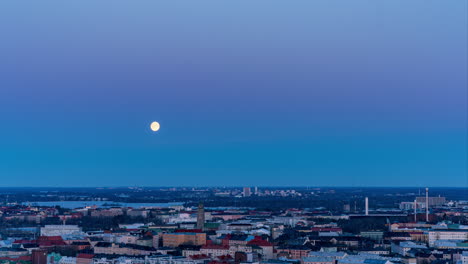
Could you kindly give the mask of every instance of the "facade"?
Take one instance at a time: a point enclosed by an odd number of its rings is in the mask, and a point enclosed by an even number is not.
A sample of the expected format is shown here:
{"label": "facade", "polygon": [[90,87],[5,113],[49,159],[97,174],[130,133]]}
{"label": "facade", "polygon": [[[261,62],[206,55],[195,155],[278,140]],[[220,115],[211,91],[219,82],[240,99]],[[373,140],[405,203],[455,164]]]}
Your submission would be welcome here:
{"label": "facade", "polygon": [[468,240],[468,230],[432,230],[427,232],[429,246],[434,246],[435,242],[435,241],[440,240],[451,241],[455,240],[456,241],[461,241]]}
{"label": "facade", "polygon": [[91,211],[90,216],[95,217],[113,217],[123,215],[124,213],[122,209],[123,208],[111,208],[109,209],[101,210],[97,210]]}
{"label": "facade", "polygon": [[312,251],[309,253],[309,257],[317,257],[332,258],[335,260],[339,260],[343,259],[348,256],[347,253],[343,252],[320,252]]}
{"label": "facade", "polygon": [[249,187],[244,187],[243,189],[243,193],[242,193],[244,197],[248,197],[251,196],[251,188]]}
{"label": "facade", "polygon": [[[414,207],[415,203],[413,202],[401,202],[399,206],[400,209],[402,210],[406,210],[406,211],[410,210],[414,210]],[[417,208],[415,209],[421,209],[425,208],[425,202],[417,202],[416,204]]]}
{"label": "facade", "polygon": [[231,255],[232,253],[229,246],[225,245],[205,245],[207,246],[203,246],[200,250],[200,253],[212,257],[217,257],[222,256]]}
{"label": "facade", "polygon": [[82,233],[82,232],[81,228],[76,225],[46,225],[40,229],[40,232],[41,236],[62,236],[78,234]]}
{"label": "facade", "polygon": [[138,217],[147,218],[148,216],[148,211],[146,210],[139,210],[131,209],[133,210],[129,210],[125,213],[127,213],[127,216],[132,217]]}
{"label": "facade", "polygon": [[[440,206],[445,204],[446,200],[446,198],[444,197],[428,197],[428,200],[429,208],[434,207]],[[426,197],[416,197],[416,201],[417,203],[421,203],[425,205],[426,203]]]}
{"label": "facade", "polygon": [[309,256],[309,252],[312,251],[308,248],[305,248],[300,247],[296,248],[285,248],[277,249],[277,254],[280,256],[284,256],[288,258],[289,259],[294,259],[299,260],[305,257]]}
{"label": "facade", "polygon": [[335,259],[330,257],[306,257],[302,258],[301,264],[335,264]]}
{"label": "facade", "polygon": [[92,264],[94,255],[92,254],[78,254],[76,258],[76,264]]}
{"label": "facade", "polygon": [[162,235],[163,245],[165,247],[177,247],[181,245],[205,245],[206,243],[206,234],[204,233],[185,233],[181,232],[183,233],[170,233],[164,234]]}
{"label": "facade", "polygon": [[463,251],[465,252],[462,252],[460,260],[462,264],[468,264],[468,251]]}
{"label": "facade", "polygon": [[47,264],[47,251],[43,249],[37,249],[32,251],[32,264]]}
{"label": "facade", "polygon": [[29,254],[29,252],[27,249],[21,248],[0,248],[0,257],[15,257],[24,256]]}
{"label": "facade", "polygon": [[97,254],[121,255],[126,255],[133,256],[140,255],[144,256],[149,255],[156,252],[157,251],[150,247],[141,246],[130,244],[119,244],[104,242],[98,242],[94,248],[94,253]]}
{"label": "facade", "polygon": [[58,262],[58,264],[77,264],[77,258],[75,257],[71,257],[63,256],[63,258],[62,256]]}
{"label": "facade", "polygon": [[425,245],[421,244],[417,244],[413,242],[409,241],[408,242],[404,241],[406,242],[394,243],[392,243],[391,247],[391,251],[402,256],[407,256],[407,252],[411,250],[412,249],[420,250],[427,249],[427,248]]}
{"label": "facade", "polygon": [[362,231],[361,233],[360,231],[360,236],[363,237],[368,238],[374,241],[382,241],[384,236],[384,232],[382,231]]}

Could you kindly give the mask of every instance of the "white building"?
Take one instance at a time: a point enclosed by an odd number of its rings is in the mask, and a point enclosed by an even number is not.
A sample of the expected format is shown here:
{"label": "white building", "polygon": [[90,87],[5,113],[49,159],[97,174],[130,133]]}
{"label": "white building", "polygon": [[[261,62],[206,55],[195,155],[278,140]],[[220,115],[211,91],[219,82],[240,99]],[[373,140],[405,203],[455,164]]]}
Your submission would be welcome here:
{"label": "white building", "polygon": [[145,263],[148,264],[202,264],[206,261],[202,259],[200,260],[194,260],[183,257],[164,255],[162,256],[147,256],[145,259]]}
{"label": "white building", "polygon": [[41,236],[56,236],[75,235],[83,235],[82,229],[79,226],[75,225],[47,225],[43,227],[42,226],[40,232]]}
{"label": "white building", "polygon": [[76,264],[76,257],[70,257],[62,256],[58,262],[58,264]]}
{"label": "white building", "polygon": [[463,251],[461,256],[461,260],[460,258],[462,264],[468,264],[468,251]]}
{"label": "white building", "polygon": [[430,247],[434,246],[436,240],[444,240],[449,241],[453,240],[458,241],[463,241],[468,239],[468,230],[432,230],[427,232],[428,236],[428,242]]}
{"label": "white building", "polygon": [[113,264],[114,262],[114,260],[113,259],[101,258],[94,258],[93,260],[93,264]]}
{"label": "white building", "polygon": [[168,223],[171,224],[188,223],[186,222],[195,223],[197,222],[196,214],[183,213],[179,213],[179,214],[172,216],[171,215],[168,219]]}

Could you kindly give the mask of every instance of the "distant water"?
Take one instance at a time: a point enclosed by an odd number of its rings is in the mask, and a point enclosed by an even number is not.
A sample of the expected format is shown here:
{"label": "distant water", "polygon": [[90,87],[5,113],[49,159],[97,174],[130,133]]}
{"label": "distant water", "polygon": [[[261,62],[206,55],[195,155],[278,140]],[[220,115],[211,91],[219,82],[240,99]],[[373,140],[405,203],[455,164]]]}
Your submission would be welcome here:
{"label": "distant water", "polygon": [[205,207],[205,209],[210,210],[224,210],[222,211],[229,210],[254,210],[257,208],[251,207]]}
{"label": "distant water", "polygon": [[154,207],[165,208],[173,206],[180,206],[184,204],[179,202],[165,203],[127,203],[108,201],[49,201],[47,202],[25,202],[21,204],[25,205],[40,206],[45,206],[52,207],[59,206],[63,208],[72,209],[80,208],[88,206],[97,206],[101,208],[118,207],[131,207],[135,208],[150,207]]}

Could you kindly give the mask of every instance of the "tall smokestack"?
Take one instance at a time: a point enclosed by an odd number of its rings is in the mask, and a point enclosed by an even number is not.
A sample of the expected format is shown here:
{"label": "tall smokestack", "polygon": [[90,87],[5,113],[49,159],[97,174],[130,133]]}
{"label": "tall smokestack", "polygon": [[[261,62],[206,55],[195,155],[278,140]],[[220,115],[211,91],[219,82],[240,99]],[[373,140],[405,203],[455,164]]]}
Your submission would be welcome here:
{"label": "tall smokestack", "polygon": [[414,221],[416,224],[417,220],[417,201],[415,198],[414,203]]}
{"label": "tall smokestack", "polygon": [[428,188],[426,188],[426,222],[429,222],[429,205],[428,192]]}
{"label": "tall smokestack", "polygon": [[368,213],[368,197],[365,197],[365,214],[367,217]]}

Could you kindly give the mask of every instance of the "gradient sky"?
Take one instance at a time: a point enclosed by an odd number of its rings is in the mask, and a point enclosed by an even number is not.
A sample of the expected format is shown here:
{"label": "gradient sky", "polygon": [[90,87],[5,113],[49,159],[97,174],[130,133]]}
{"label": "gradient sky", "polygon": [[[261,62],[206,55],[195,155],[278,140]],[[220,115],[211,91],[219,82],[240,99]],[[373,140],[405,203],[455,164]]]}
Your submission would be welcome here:
{"label": "gradient sky", "polygon": [[[171,1],[140,0],[22,1],[0,2],[0,186],[230,186],[427,186],[467,186],[467,1],[420,0],[364,1],[307,0]],[[158,133],[150,132],[149,125],[154,119],[162,124]]]}

